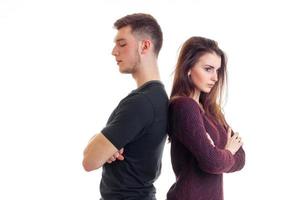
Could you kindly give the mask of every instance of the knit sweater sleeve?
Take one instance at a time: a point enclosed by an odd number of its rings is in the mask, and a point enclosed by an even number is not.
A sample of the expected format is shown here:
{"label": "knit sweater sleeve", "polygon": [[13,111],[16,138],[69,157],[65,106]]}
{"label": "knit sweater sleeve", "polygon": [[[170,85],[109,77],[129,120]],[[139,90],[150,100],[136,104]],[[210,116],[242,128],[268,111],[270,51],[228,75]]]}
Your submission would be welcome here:
{"label": "knit sweater sleeve", "polygon": [[240,170],[244,167],[245,163],[245,152],[243,148],[242,147],[235,153],[234,158],[235,161],[234,164],[229,171],[227,171],[228,173],[233,172],[239,171]]}
{"label": "knit sweater sleeve", "polygon": [[173,131],[173,136],[189,150],[196,160],[199,168],[204,171],[208,173],[215,174],[220,174],[229,171],[234,166],[235,160],[233,156],[230,151],[224,149],[220,149],[211,144],[206,134],[206,130],[204,126],[204,122],[199,107],[195,101],[189,98],[180,98],[171,103],[170,108],[172,117]]}

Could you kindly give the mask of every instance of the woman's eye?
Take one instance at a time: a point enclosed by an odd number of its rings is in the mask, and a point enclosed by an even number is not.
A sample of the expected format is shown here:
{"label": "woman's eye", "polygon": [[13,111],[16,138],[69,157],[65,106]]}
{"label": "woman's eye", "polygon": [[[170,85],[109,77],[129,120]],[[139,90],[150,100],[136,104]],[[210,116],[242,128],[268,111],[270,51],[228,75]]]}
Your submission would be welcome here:
{"label": "woman's eye", "polygon": [[212,71],[212,68],[205,68],[205,71],[209,72]]}
{"label": "woman's eye", "polygon": [[121,47],[125,47],[126,45],[126,43],[120,43],[119,46]]}

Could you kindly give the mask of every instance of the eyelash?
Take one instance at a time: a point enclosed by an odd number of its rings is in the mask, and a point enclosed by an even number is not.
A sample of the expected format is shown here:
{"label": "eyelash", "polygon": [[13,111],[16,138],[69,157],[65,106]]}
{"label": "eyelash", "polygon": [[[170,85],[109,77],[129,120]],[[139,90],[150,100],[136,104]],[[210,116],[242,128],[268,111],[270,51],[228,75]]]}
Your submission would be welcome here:
{"label": "eyelash", "polygon": [[127,45],[125,44],[119,44],[120,47],[125,47]]}
{"label": "eyelash", "polygon": [[205,72],[206,71],[208,72],[212,70],[212,68],[205,68]]}
{"label": "eyelash", "polygon": [[[214,69],[212,68],[208,67],[210,68],[205,68],[205,71],[210,72]],[[217,73],[219,73],[219,69],[218,68]]]}

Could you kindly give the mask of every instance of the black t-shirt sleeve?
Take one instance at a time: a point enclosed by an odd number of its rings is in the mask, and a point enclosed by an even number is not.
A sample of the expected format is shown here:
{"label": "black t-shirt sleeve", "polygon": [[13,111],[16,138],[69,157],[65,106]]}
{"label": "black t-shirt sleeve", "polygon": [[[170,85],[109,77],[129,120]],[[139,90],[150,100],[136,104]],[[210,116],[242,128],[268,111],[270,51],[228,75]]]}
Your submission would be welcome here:
{"label": "black t-shirt sleeve", "polygon": [[151,103],[147,98],[147,97],[142,94],[135,94],[128,97],[122,101],[117,108],[112,119],[106,126],[102,131],[105,137],[118,149],[120,149],[130,142],[135,138],[143,133],[144,129],[152,123],[154,115],[153,107]]}

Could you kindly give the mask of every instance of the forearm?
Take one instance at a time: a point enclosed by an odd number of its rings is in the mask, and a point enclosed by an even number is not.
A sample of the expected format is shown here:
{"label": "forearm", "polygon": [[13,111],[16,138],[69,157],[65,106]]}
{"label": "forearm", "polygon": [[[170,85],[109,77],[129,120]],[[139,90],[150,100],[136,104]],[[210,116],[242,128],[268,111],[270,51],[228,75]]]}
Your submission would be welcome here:
{"label": "forearm", "polygon": [[[215,174],[221,174],[231,169],[234,164],[235,160],[234,161],[234,156],[230,151],[225,149],[221,149],[214,145],[213,141],[207,137],[206,131],[204,135],[200,129],[198,130],[193,130],[196,132],[190,132],[187,134],[182,135],[177,137],[180,142],[190,151],[197,161],[198,167],[202,170],[208,173]],[[191,135],[195,135],[198,137],[188,137]]]}
{"label": "forearm", "polygon": [[228,173],[235,172],[240,170],[244,167],[245,163],[245,152],[243,148],[241,147],[234,156],[235,162],[231,169],[227,171]]}
{"label": "forearm", "polygon": [[234,157],[231,153],[231,151],[218,149],[215,146],[215,149],[207,150],[205,150],[207,151],[201,154],[203,155],[198,155],[198,160],[197,158],[199,168],[208,173],[215,174],[220,174],[224,173],[230,169],[231,169],[235,162]]}
{"label": "forearm", "polygon": [[85,149],[84,150],[83,155],[85,156],[87,154],[89,145],[96,136],[98,134],[94,134],[96,135],[92,136],[88,142],[88,143]]}
{"label": "forearm", "polygon": [[101,133],[99,133],[92,137],[84,151],[83,166],[86,171],[90,171],[95,170],[101,167],[114,153],[118,151],[108,139]]}

